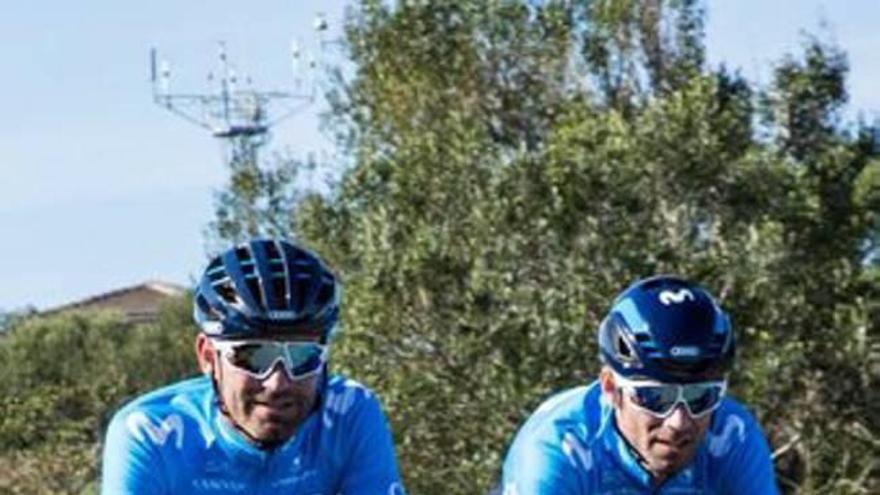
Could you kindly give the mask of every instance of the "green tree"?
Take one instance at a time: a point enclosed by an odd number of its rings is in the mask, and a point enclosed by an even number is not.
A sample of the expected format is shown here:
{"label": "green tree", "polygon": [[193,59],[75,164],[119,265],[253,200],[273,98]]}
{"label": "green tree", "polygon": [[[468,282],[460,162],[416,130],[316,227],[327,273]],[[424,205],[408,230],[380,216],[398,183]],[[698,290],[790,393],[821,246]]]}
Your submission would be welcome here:
{"label": "green tree", "polygon": [[394,427],[406,483],[413,493],[471,493],[485,491],[495,482],[505,448],[524,417],[550,392],[590,380],[597,368],[594,331],[613,295],[634,279],[658,272],[676,272],[698,279],[719,295],[730,310],[739,333],[739,364],[732,391],[754,407],[777,451],[777,470],[784,489],[806,493],[867,493],[877,490],[878,404],[870,400],[878,378],[870,354],[880,316],[877,243],[880,209],[876,129],[843,121],[847,60],[839,48],[808,38],[802,52],[779,62],[772,85],[762,88],[723,68],[706,67],[702,29],[705,12],[700,2],[684,0],[486,1],[387,2],[362,0],[352,12],[345,34],[354,72],[331,92],[331,124],[354,162],[331,195],[298,197],[295,211],[279,212],[305,241],[338,267],[346,281],[345,328],[333,362],[380,391]]}
{"label": "green tree", "polygon": [[230,146],[249,146],[249,152],[242,156],[234,156],[229,163],[230,179],[228,184],[215,194],[215,218],[206,230],[209,243],[216,247],[241,242],[247,239],[260,236],[288,236],[292,229],[290,212],[298,200],[300,190],[296,185],[297,173],[303,164],[287,156],[277,154],[270,160],[260,163],[258,159],[258,144],[245,141]]}
{"label": "green tree", "polygon": [[34,316],[15,322],[0,343],[0,492],[18,494],[77,494],[93,488],[98,475],[100,444],[105,427],[112,413],[124,402],[143,392],[196,372],[192,347],[195,332],[190,318],[191,302],[187,297],[163,306],[156,324],[134,325],[125,323],[118,313],[64,313],[46,317]]}

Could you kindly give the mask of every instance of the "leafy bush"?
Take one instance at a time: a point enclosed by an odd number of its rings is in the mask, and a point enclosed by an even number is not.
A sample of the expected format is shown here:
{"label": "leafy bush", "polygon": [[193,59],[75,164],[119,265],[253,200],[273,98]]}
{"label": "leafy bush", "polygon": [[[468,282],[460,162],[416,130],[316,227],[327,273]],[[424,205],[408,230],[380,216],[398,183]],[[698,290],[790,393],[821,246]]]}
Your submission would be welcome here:
{"label": "leafy bush", "polygon": [[95,490],[101,437],[109,418],[118,406],[141,392],[196,372],[192,348],[195,331],[190,321],[190,300],[183,298],[163,306],[157,324],[133,325],[124,323],[121,315],[110,313],[64,313],[47,317],[32,317],[15,324],[0,343],[0,459],[0,492],[19,494],[78,494],[86,490]]}

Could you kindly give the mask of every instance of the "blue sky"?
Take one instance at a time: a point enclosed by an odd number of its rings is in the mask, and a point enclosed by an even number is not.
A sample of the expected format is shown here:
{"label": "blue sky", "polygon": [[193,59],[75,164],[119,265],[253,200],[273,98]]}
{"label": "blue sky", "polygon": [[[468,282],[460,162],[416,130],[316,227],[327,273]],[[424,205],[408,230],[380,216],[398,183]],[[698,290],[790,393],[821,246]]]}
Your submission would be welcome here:
{"label": "blue sky", "polygon": [[[319,2],[268,0],[259,2],[154,0],[150,2],[121,2],[102,0],[12,2],[0,18],[0,60],[3,64],[0,92],[4,117],[0,122],[0,297],[0,309],[12,309],[31,304],[43,309],[153,278],[188,285],[205,262],[203,230],[213,216],[213,192],[223,186],[226,176],[221,145],[202,129],[189,124],[152,104],[147,54],[154,44],[172,64],[174,90],[200,92],[207,90],[205,76],[215,65],[216,41],[226,40],[230,59],[252,76],[258,88],[283,89],[290,80],[288,49],[294,36],[309,50],[318,51],[312,25],[315,15],[323,12],[332,25],[340,25],[346,1],[337,0]],[[710,62],[714,65],[723,60],[753,80],[767,82],[769,65],[787,52],[797,51],[804,29],[829,35],[848,51],[851,65],[850,90],[852,108],[870,118],[880,115],[880,59],[875,54],[880,45],[880,6],[876,0],[819,1],[815,0],[710,0],[707,31]],[[318,102],[275,128],[269,150],[288,149],[295,157],[323,151],[329,146],[319,129]]]}

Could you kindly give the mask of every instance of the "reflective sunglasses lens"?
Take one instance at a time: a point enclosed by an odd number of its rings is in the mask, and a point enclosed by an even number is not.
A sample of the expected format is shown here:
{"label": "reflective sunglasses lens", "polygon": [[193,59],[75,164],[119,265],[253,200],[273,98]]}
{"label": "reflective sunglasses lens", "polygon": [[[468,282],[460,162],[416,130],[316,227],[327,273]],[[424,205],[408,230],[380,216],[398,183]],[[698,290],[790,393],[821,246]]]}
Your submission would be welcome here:
{"label": "reflective sunglasses lens", "polygon": [[677,403],[678,395],[678,391],[677,386],[650,385],[644,386],[635,386],[631,387],[633,400],[634,399],[636,404],[651,412],[664,417]]}
{"label": "reflective sunglasses lens", "polygon": [[314,372],[320,368],[324,363],[324,350],[321,346],[310,344],[291,344],[287,346],[287,352],[289,360],[286,363],[289,373],[294,377],[303,376]]}
{"label": "reflective sunglasses lens", "polygon": [[249,343],[235,346],[227,355],[230,363],[237,367],[256,375],[261,376],[269,371],[277,360],[284,357],[283,347],[267,343]]}
{"label": "reflective sunglasses lens", "polygon": [[683,386],[683,397],[692,415],[697,416],[704,414],[714,409],[721,401],[724,392],[723,385],[719,384],[698,384],[694,385]]}
{"label": "reflective sunglasses lens", "polygon": [[324,347],[313,343],[248,342],[228,346],[224,354],[232,365],[251,374],[256,377],[262,379],[268,376],[274,366],[279,360],[283,362],[288,373],[292,378],[296,378],[313,373],[319,369],[324,363]]}

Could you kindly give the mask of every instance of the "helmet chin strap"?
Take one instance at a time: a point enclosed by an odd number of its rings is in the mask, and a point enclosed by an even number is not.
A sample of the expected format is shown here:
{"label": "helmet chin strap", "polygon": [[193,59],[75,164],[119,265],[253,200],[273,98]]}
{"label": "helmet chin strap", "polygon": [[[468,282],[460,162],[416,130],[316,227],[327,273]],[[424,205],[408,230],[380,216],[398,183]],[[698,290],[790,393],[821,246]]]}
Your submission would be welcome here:
{"label": "helmet chin strap", "polygon": [[[613,415],[613,419],[612,423],[619,436],[623,441],[629,451],[642,468],[651,474],[652,478],[656,478],[650,468],[650,466],[647,460],[638,449],[634,446],[623,432],[618,425],[617,416],[617,408],[614,409]],[[614,391],[616,398],[620,403],[619,407],[624,407],[623,403],[626,399],[621,391],[619,389]]]}
{"label": "helmet chin strap", "polygon": [[268,442],[260,440],[254,437],[235,420],[230,413],[225,403],[218,383],[222,376],[222,365],[219,360],[223,359],[218,350],[216,354],[217,360],[217,365],[212,368],[217,372],[211,372],[211,381],[215,396],[218,409],[227,422],[231,425],[251,443],[261,450],[269,450],[280,444],[280,442]]}

